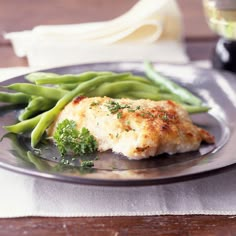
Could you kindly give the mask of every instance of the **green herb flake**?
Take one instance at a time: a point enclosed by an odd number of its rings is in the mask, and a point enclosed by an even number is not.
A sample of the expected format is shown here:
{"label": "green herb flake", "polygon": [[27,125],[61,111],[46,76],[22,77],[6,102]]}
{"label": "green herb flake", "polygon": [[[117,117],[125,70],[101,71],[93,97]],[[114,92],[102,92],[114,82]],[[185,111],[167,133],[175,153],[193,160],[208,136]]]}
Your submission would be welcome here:
{"label": "green herb flake", "polygon": [[151,112],[147,112],[147,113],[149,116],[154,118],[155,117]]}
{"label": "green herb flake", "polygon": [[130,108],[130,106],[128,105],[122,105],[117,102],[113,101],[109,101],[107,105],[106,106],[111,113],[113,114],[117,113],[120,109]]}
{"label": "green herb flake", "polygon": [[96,151],[97,149],[97,142],[94,137],[90,134],[89,130],[83,127],[80,131],[77,130],[75,121],[66,119],[65,120],[58,124],[58,125],[53,137],[60,153],[62,157],[63,156],[68,153],[71,153],[77,155],[84,155],[92,153]]}
{"label": "green herb flake", "polygon": [[133,109],[128,109],[128,112],[135,112],[137,110]]}
{"label": "green herb flake", "polygon": [[60,163],[65,165],[69,165],[70,164],[69,160],[63,158],[63,159],[60,160]]}
{"label": "green herb flake", "polygon": [[139,114],[141,115],[140,116],[144,117],[145,118],[154,118],[155,116],[150,112],[143,112]]}
{"label": "green herb flake", "polygon": [[81,162],[80,166],[84,168],[90,168],[94,166],[94,161],[90,160],[86,161],[81,161]]}
{"label": "green herb flake", "polygon": [[168,121],[168,119],[169,119],[167,114],[166,113],[160,118],[164,121]]}
{"label": "green herb flake", "polygon": [[122,117],[122,112],[118,112],[117,115],[117,119],[121,119]]}

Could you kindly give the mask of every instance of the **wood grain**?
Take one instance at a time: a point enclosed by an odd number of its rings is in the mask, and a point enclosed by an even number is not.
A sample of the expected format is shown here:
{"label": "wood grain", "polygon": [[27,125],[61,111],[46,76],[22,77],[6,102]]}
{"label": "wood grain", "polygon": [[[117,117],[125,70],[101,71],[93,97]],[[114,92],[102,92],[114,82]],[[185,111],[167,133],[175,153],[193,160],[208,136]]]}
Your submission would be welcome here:
{"label": "wood grain", "polygon": [[[138,0],[128,0],[130,1],[122,0],[117,1],[105,0],[85,0],[87,1],[79,0],[42,0],[38,1],[26,0],[14,0],[8,1],[4,0],[0,0],[0,32],[9,32],[16,31],[29,30],[38,25],[47,25],[54,24],[52,25],[63,24],[70,24],[88,22],[100,21],[109,20],[120,15],[126,11],[134,5]],[[4,42],[3,38],[0,38],[2,43]],[[19,7],[18,11],[15,9]]]}
{"label": "wood grain", "polygon": [[34,218],[4,219],[0,220],[0,229],[1,235],[15,236],[24,235],[36,236],[37,235],[69,235],[114,236],[137,235],[145,235],[149,236],[153,235],[185,236],[211,236],[215,235],[220,236],[232,236],[236,234],[236,220],[235,216],[145,216],[147,217],[142,216],[138,217],[112,217],[82,218]]}
{"label": "wood grain", "polygon": [[185,31],[185,35],[186,39],[190,40],[194,40],[194,41],[199,40],[208,39],[207,40],[216,38],[216,35],[211,31],[210,30],[206,22],[205,16],[204,15],[204,11],[202,5],[202,0],[178,0],[179,6],[182,13],[183,19],[183,23]]}
{"label": "wood grain", "polygon": [[28,65],[27,60],[26,58],[18,58],[14,53],[12,48],[10,44],[2,45],[2,47],[0,44],[0,69],[2,66],[2,68],[14,66],[26,66]]}

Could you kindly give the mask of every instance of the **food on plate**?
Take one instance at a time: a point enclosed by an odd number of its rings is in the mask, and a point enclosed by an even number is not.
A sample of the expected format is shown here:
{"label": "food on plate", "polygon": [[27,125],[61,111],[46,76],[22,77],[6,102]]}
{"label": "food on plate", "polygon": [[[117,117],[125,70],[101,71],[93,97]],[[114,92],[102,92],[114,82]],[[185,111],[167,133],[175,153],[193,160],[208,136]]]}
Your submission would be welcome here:
{"label": "food on plate", "polygon": [[[91,138],[90,134],[95,137],[99,151],[104,151],[110,149],[117,153],[121,153],[132,159],[138,159],[145,158],[165,152],[170,153],[183,152],[197,149],[203,140],[211,144],[214,140],[212,136],[202,129],[197,127],[191,123],[188,113],[194,113],[207,112],[210,108],[204,105],[201,99],[185,88],[168,78],[162,75],[155,70],[152,64],[147,62],[144,67],[145,76],[136,75],[130,72],[120,73],[112,71],[92,71],[75,74],[59,74],[44,72],[36,72],[25,76],[26,81],[23,83],[16,83],[1,87],[3,91],[0,92],[0,102],[9,103],[24,106],[18,117],[18,123],[3,127],[8,131],[13,133],[22,134],[30,132],[32,148],[36,148],[46,133],[52,134],[55,130],[55,120],[62,121],[61,117],[76,122],[77,131],[72,130],[79,136],[81,131],[85,138]],[[94,100],[100,100],[101,106],[82,106],[87,101],[91,101],[91,104],[97,103]],[[71,115],[83,109],[84,115]],[[83,98],[76,106],[75,101],[78,101],[78,97]],[[93,122],[89,117],[93,114]],[[104,105],[110,101],[111,105]],[[69,108],[68,116],[65,115]],[[105,128],[110,127],[110,132]],[[109,119],[111,122],[105,125]],[[94,124],[100,123],[100,127]],[[80,145],[72,145],[73,148]],[[115,133],[117,127],[120,129]],[[150,139],[143,139],[147,136]],[[130,126],[125,123],[130,122]],[[142,126],[138,127],[139,122]],[[112,137],[108,136],[111,132]],[[191,132],[187,133],[190,128]],[[163,113],[163,117],[159,115]]]}
{"label": "food on plate", "polygon": [[85,155],[90,154],[96,151],[97,149],[97,141],[87,128],[83,127],[82,128],[78,130],[76,126],[77,126],[75,121],[67,119],[65,119],[57,125],[55,132],[53,132],[53,138],[56,143],[56,145],[62,157],[68,153],[74,155]]}
{"label": "food on plate", "polygon": [[70,120],[75,121],[77,130],[79,131],[85,128],[91,133],[98,143],[98,151],[103,152],[111,149],[113,152],[124,155],[130,159],[136,159],[138,160],[164,153],[172,154],[193,151],[198,149],[202,141],[209,143],[214,143],[214,137],[204,130],[193,124],[186,110],[180,105],[172,101],[153,101],[145,99],[136,100],[126,99],[114,99],[107,97],[95,97],[91,98],[83,97],[77,97],[64,108],[55,121],[48,130],[48,133],[51,137],[56,131],[57,126],[65,120]]}

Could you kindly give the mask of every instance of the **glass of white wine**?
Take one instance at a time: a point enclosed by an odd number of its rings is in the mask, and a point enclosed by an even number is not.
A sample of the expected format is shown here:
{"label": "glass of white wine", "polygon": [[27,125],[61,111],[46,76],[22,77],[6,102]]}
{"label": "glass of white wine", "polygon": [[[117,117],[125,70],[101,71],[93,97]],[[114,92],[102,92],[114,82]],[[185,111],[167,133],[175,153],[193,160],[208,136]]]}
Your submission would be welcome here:
{"label": "glass of white wine", "polygon": [[236,73],[236,0],[203,0],[203,5],[208,24],[211,29],[220,36],[220,38],[217,43],[214,52],[212,60],[213,66],[218,69],[222,69],[231,71]]}

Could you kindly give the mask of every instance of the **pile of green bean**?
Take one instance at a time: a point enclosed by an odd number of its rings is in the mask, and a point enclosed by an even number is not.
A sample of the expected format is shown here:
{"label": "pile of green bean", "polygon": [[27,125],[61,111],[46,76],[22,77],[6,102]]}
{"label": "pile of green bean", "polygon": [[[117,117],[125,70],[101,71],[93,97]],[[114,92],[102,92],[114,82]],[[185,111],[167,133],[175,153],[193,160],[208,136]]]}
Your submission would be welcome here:
{"label": "pile of green bean", "polygon": [[146,77],[137,76],[130,73],[98,72],[87,72],[79,74],[69,74],[61,75],[53,73],[35,72],[26,76],[27,83],[18,83],[10,84],[1,88],[16,91],[14,92],[0,92],[0,101],[15,104],[25,104],[25,107],[18,117],[19,123],[9,126],[5,126],[5,129],[10,132],[19,134],[31,131],[31,146],[35,148],[46,130],[55,119],[62,109],[74,98],[81,95],[89,97],[100,96],[106,96],[114,98],[148,99],[155,100],[172,100],[183,105],[189,113],[195,113],[206,112],[209,108],[202,105],[202,101],[189,91],[163,76],[154,70],[152,64],[147,62],[145,68]]}

